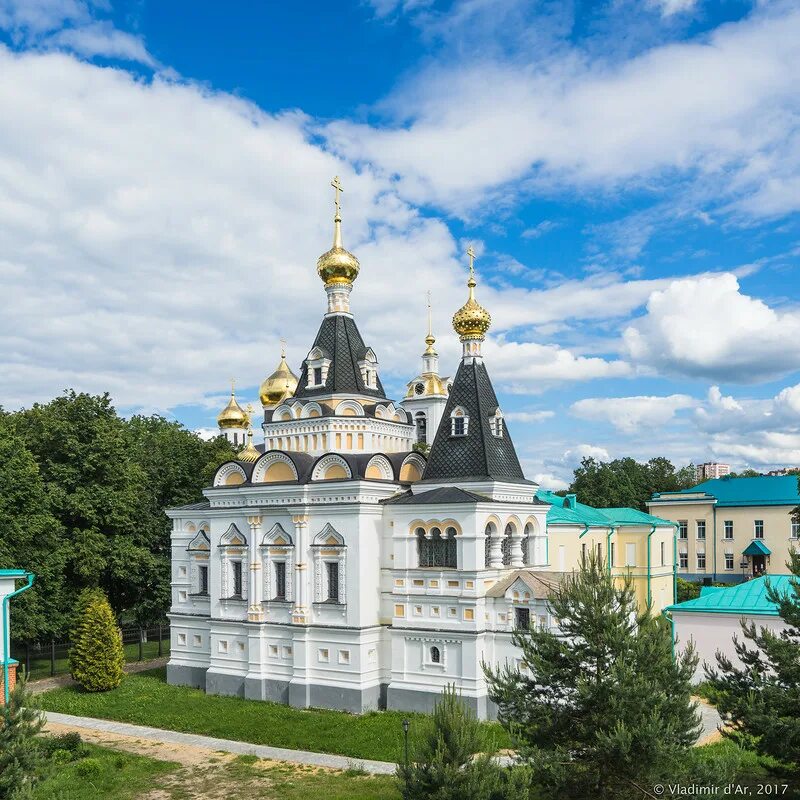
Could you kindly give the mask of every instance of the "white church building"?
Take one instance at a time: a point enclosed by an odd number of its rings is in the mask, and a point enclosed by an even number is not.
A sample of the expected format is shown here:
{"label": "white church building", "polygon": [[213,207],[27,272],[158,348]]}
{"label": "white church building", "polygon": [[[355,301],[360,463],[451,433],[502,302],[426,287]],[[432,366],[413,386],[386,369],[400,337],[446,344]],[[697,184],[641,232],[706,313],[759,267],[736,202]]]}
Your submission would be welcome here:
{"label": "white church building", "polygon": [[[384,395],[377,354],[363,341],[348,303],[360,262],[342,246],[337,178],[334,246],[319,258],[317,268],[327,296],[327,310],[297,378],[282,357],[278,368],[261,386],[263,442],[254,445],[250,417],[233,395],[217,419],[222,433],[241,449],[237,459],[220,466],[203,502],[167,510],[173,522],[170,683],[194,685],[213,693],[358,712],[380,708],[430,711],[444,686],[453,682],[482,719],[493,714],[481,663],[520,660],[511,638],[515,626],[553,625],[546,602],[549,589],[576,566],[588,547],[595,548],[615,571],[647,575],[647,599],[661,606],[673,602],[674,534],[672,524],[632,509],[588,509],[571,496],[537,495],[539,486],[524,476],[481,351],[491,316],[476,300],[471,250],[468,300],[452,317],[464,349],[454,378],[441,377],[430,324],[420,374],[409,382],[406,397],[397,404]],[[660,598],[650,594],[660,580]]]}

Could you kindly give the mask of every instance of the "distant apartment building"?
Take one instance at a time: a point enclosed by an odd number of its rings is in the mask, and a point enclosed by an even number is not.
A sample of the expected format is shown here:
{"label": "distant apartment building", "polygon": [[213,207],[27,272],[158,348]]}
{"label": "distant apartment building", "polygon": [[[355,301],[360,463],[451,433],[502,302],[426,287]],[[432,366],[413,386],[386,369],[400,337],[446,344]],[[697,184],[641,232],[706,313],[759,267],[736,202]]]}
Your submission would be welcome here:
{"label": "distant apartment building", "polygon": [[800,524],[792,519],[792,510],[800,504],[797,475],[734,478],[726,477],[705,481],[692,488],[676,492],[655,493],[648,505],[650,513],[677,525],[677,575],[690,580],[709,578],[714,581],[735,582],[751,576],[786,573],[786,565],[791,547],[800,548]]}
{"label": "distant apartment building", "polygon": [[773,470],[766,473],[769,476],[774,476],[797,475],[800,473],[800,467],[795,466],[793,467],[785,467]]}
{"label": "distant apartment building", "polygon": [[699,482],[720,478],[730,473],[730,465],[714,462],[707,462],[696,466],[696,480]]}

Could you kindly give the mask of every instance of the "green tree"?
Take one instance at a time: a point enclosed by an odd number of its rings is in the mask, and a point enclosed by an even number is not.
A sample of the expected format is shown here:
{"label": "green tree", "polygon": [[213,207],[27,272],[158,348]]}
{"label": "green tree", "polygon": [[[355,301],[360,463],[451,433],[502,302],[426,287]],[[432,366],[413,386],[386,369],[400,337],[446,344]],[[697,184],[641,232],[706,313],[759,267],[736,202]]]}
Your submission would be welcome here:
{"label": "green tree", "polygon": [[33,639],[56,633],[61,630],[64,623],[63,609],[69,604],[69,593],[64,582],[64,567],[69,554],[62,540],[60,523],[49,513],[48,500],[38,465],[22,439],[13,433],[8,417],[4,414],[0,419],[0,568],[20,568],[35,572],[36,580],[33,589],[23,594],[12,606],[12,629],[16,639]]}
{"label": "green tree", "polygon": [[0,800],[20,800],[29,796],[30,790],[39,777],[45,765],[44,759],[36,737],[45,725],[44,717],[36,707],[32,697],[27,688],[25,677],[20,675],[16,685],[9,695],[9,702],[0,708]]}
{"label": "green tree", "polygon": [[529,795],[530,777],[528,771],[523,768],[512,770],[500,767],[493,761],[491,752],[482,752],[485,744],[480,725],[472,711],[466,707],[453,686],[448,686],[441,695],[430,720],[415,743],[413,757],[408,765],[399,765],[397,771],[398,785],[404,800],[522,800]]}
{"label": "green tree", "polygon": [[69,654],[70,668],[73,679],[86,690],[92,692],[107,691],[120,685],[123,676],[124,654],[120,630],[110,605],[105,597],[94,593],[81,601],[84,605],[82,616],[75,629],[72,647]]}
{"label": "green tree", "polygon": [[745,745],[753,745],[761,755],[771,756],[786,765],[786,774],[800,773],[800,552],[792,550],[787,566],[794,577],[790,581],[791,590],[784,594],[767,584],[767,597],[775,604],[786,626],[780,633],[742,621],[743,640],[734,637],[734,647],[742,666],[735,665],[731,659],[719,651],[716,656],[717,668],[706,666],[707,677],[714,691],[714,697],[719,711],[728,717],[732,724],[723,729],[723,735]]}
{"label": "green tree", "polygon": [[694,486],[694,468],[690,465],[677,470],[668,459],[661,457],[654,458],[645,463],[641,463],[632,458],[628,457],[607,462],[600,462],[593,458],[584,458],[576,469],[569,491],[576,494],[581,502],[596,507],[631,507],[647,511],[646,504],[654,492],[675,491]]}
{"label": "green tree", "polygon": [[641,798],[640,788],[677,775],[678,766],[700,733],[699,716],[691,697],[691,682],[698,659],[690,647],[673,659],[671,629],[662,618],[655,618],[648,610],[639,614],[631,581],[612,578],[593,555],[583,565],[579,572],[567,577],[548,598],[552,615],[559,620],[558,632],[536,627],[514,632],[514,642],[521,650],[524,670],[507,665],[497,670],[485,666],[491,699],[498,704],[499,721],[508,729],[523,760],[529,764],[543,797]]}

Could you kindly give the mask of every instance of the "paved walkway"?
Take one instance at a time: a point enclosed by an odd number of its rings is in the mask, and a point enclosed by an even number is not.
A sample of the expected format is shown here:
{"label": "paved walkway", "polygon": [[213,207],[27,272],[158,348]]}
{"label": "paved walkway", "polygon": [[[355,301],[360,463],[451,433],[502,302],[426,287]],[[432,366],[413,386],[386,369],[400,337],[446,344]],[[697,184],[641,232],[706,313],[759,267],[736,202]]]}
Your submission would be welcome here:
{"label": "paved walkway", "polygon": [[87,729],[105,732],[159,742],[201,747],[216,751],[238,754],[254,755],[260,758],[342,770],[357,768],[371,774],[392,774],[397,766],[393,763],[362,759],[351,758],[343,756],[287,749],[166,730],[100,719],[82,717],[47,711],[46,716],[48,722],[66,726],[77,729]]}

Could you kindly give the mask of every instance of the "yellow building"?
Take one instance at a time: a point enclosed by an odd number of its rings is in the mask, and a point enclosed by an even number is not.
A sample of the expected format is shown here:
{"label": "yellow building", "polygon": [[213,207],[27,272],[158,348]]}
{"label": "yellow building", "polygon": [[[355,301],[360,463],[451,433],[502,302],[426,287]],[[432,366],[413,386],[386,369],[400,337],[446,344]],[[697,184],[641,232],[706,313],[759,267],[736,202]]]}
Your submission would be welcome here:
{"label": "yellow building", "polygon": [[736,478],[725,477],[704,482],[685,491],[656,493],[648,504],[649,510],[678,525],[678,575],[690,580],[710,579],[716,582],[734,582],[757,575],[785,573],[790,548],[800,545],[800,525],[792,520],[791,511],[800,504],[797,475]]}
{"label": "yellow building", "polygon": [[551,504],[547,514],[547,524],[550,570],[556,572],[568,572],[581,563],[581,558],[593,552],[604,562],[613,575],[621,578],[627,574],[632,578],[640,608],[650,602],[655,614],[675,602],[675,545],[676,527],[672,522],[631,508],[596,508],[577,502],[576,496],[571,494],[564,497],[540,490],[536,498]]}

